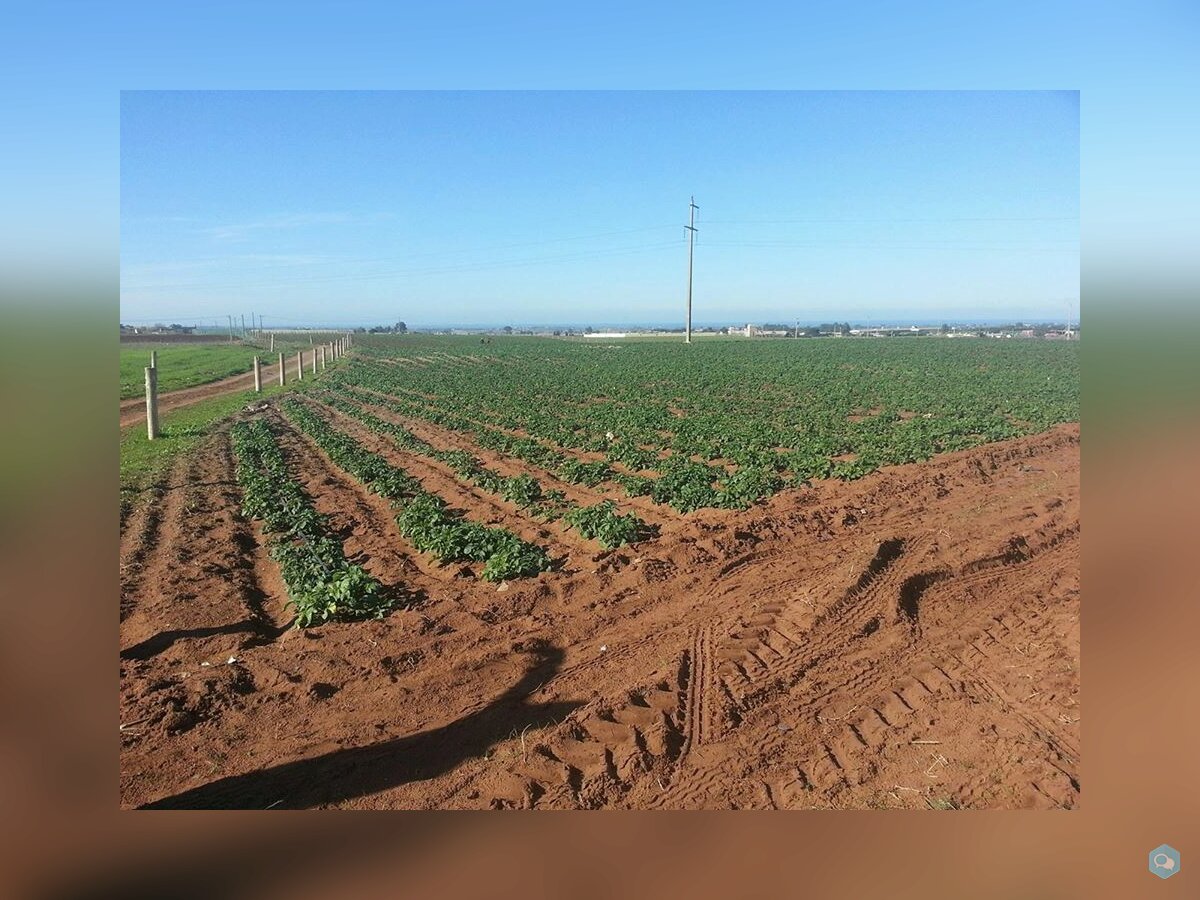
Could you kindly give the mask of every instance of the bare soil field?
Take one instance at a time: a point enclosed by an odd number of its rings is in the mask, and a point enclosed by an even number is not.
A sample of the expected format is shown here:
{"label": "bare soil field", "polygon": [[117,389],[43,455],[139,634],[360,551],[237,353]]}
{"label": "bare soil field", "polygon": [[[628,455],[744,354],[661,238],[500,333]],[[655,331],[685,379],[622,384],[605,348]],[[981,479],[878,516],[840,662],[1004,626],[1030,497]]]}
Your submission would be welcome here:
{"label": "bare soil field", "polygon": [[[344,416],[336,425],[481,521],[500,524],[546,547],[557,562],[553,571],[498,585],[480,580],[475,566],[440,566],[412,550],[398,534],[389,504],[348,477],[268,402],[265,409],[291,473],[344,540],[346,556],[363,565],[400,603],[385,619],[293,629],[284,586],[258,526],[242,516],[227,423],[197,452],[174,463],[157,497],[128,516],[121,537],[120,707],[121,743],[120,803],[123,807],[356,808],[1072,808],[1079,800],[1079,425],[881,470],[851,483],[832,480],[785,491],[743,512],[709,509],[677,517],[645,501],[638,508],[659,530],[652,540],[603,553],[560,524],[538,525],[504,502],[453,479],[441,465],[401,451]],[[428,439],[469,450],[508,474],[523,468],[427,424],[411,423]],[[600,500],[601,491],[561,484],[536,474],[582,500]]]}

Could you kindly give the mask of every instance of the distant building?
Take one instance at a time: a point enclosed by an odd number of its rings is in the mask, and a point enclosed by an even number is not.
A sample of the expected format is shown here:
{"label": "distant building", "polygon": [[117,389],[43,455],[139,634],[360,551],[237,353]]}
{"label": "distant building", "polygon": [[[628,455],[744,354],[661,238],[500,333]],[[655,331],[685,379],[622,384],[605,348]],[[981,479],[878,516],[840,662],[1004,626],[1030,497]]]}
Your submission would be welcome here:
{"label": "distant building", "polygon": [[624,338],[628,336],[628,333],[624,332],[592,332],[581,335],[586,338]]}
{"label": "distant building", "polygon": [[746,324],[743,333],[745,337],[752,337],[758,335],[760,331],[759,326],[751,324]]}

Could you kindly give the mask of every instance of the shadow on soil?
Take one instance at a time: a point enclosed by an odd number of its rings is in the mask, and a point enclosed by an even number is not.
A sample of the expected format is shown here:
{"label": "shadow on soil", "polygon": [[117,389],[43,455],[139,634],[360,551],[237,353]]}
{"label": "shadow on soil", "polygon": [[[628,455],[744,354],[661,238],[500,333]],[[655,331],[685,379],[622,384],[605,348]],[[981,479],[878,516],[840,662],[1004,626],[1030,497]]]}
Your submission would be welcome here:
{"label": "shadow on soil", "polygon": [[163,631],[120,652],[121,659],[130,660],[147,660],[167,650],[178,640],[199,639],[220,635],[246,633],[253,636],[242,643],[244,647],[259,645],[276,640],[291,627],[291,622],[282,626],[274,626],[250,619],[218,626]]}
{"label": "shadow on soil", "polygon": [[560,648],[543,646],[532,649],[533,661],[520,680],[484,708],[461,719],[435,729],[365,747],[348,749],[223,779],[144,805],[146,809],[282,808],[295,809],[331,804],[393,788],[405,783],[437,777],[470,758],[482,756],[492,744],[528,727],[540,727],[557,722],[582,704],[574,702],[530,704],[526,698],[560,669],[564,655]]}

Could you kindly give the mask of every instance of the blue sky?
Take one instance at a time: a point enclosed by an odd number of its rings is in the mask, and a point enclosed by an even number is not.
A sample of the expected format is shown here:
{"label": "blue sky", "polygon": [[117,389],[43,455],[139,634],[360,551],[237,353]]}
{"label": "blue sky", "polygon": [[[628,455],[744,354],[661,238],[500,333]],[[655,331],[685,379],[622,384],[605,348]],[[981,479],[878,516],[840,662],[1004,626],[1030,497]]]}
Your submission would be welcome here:
{"label": "blue sky", "polygon": [[685,294],[687,200],[693,192],[700,207],[694,296],[696,321],[1060,318],[1079,309],[1079,100],[1076,92],[405,92],[125,92],[121,104],[121,321],[217,319],[254,311],[279,324],[350,324],[406,320],[410,325],[665,322],[679,319]]}

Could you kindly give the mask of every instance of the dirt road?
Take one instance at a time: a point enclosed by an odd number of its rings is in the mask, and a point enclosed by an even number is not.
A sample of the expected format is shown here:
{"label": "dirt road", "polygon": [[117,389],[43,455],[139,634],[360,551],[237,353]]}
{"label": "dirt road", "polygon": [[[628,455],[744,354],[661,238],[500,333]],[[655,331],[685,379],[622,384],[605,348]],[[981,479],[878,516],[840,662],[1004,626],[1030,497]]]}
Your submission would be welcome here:
{"label": "dirt road", "polygon": [[[254,384],[252,370],[242,374],[197,386],[159,394],[158,401],[160,415],[171,410],[191,405],[200,401],[222,395],[252,389]],[[137,423],[145,423],[145,397],[138,397],[120,401],[120,427],[124,428]],[[263,384],[267,385],[278,382],[279,364],[263,366],[262,373]],[[297,363],[294,357],[285,360],[286,377],[290,380],[296,377]],[[306,368],[305,375],[309,374],[312,369]]]}
{"label": "dirt road", "polygon": [[[229,440],[223,435],[172,471],[159,504],[136,511],[127,522],[121,546],[121,804],[126,807],[591,808],[1071,808],[1079,798],[1079,426],[885,470],[852,483],[822,482],[741,513],[707,511],[666,519],[656,540],[602,553],[550,525],[536,535],[562,559],[560,570],[497,587],[456,566],[440,568],[400,539],[387,504],[350,480],[305,438],[281,424],[280,442],[292,471],[345,538],[347,555],[363,563],[405,606],[381,621],[292,630],[283,585],[255,526],[241,518]],[[518,511],[461,486],[452,501],[491,521],[517,521]],[[403,456],[424,482],[443,476]]]}

